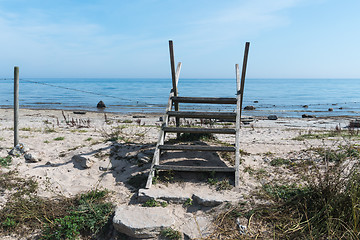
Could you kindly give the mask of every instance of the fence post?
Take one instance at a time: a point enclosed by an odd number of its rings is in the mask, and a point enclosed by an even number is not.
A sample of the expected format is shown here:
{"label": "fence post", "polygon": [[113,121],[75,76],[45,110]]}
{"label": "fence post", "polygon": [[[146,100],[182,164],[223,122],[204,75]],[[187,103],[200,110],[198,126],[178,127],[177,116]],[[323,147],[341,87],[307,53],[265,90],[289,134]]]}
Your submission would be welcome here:
{"label": "fence post", "polygon": [[18,130],[19,114],[19,68],[20,67],[16,66],[14,68],[14,148],[19,142]]}

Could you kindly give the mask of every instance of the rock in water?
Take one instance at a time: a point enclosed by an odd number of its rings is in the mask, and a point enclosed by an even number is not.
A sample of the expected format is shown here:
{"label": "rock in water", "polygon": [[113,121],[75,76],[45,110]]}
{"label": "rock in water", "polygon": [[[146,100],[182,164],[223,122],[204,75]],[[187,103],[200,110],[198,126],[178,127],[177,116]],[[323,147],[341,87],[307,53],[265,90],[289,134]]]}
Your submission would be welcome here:
{"label": "rock in water", "polygon": [[99,101],[97,105],[97,108],[106,108],[106,106],[103,101]]}
{"label": "rock in water", "polygon": [[269,115],[268,118],[268,120],[277,120],[278,119],[277,115]]}
{"label": "rock in water", "polygon": [[312,115],[304,114],[303,113],[302,118],[316,118],[316,116]]}
{"label": "rock in water", "polygon": [[253,106],[247,106],[243,109],[246,110],[254,110],[257,109]]}

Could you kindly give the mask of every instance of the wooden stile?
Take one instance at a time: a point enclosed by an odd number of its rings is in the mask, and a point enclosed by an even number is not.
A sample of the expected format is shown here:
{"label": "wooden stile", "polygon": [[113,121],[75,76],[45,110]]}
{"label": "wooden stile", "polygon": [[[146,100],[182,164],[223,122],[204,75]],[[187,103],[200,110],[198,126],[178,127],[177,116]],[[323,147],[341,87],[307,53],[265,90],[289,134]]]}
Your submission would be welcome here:
{"label": "wooden stile", "polygon": [[[235,187],[238,187],[240,183],[240,174],[239,170],[240,162],[240,127],[241,121],[247,122],[250,119],[241,119],[241,112],[245,80],[247,61],[250,43],[248,41],[245,45],[244,57],[241,78],[238,64],[235,65],[236,73],[236,98],[220,98],[198,97],[182,97],[178,96],[178,83],[181,66],[179,62],[175,73],[175,65],[173,47],[173,43],[170,39],[169,44],[171,69],[173,87],[170,93],[166,110],[155,151],[148,179],[147,178],[146,188],[150,188],[152,184],[152,179],[155,174],[155,170],[169,170],[191,172],[234,172],[235,178]],[[218,152],[235,152],[235,167],[208,166],[182,166],[175,164],[161,164],[160,161],[161,152],[165,151],[197,151],[201,152],[205,151]],[[171,144],[164,144],[166,133],[176,133],[179,138],[180,133],[194,133],[231,134],[235,134],[235,147],[223,146]],[[200,128],[180,127],[180,118],[191,118],[235,121],[235,128]],[[235,112],[209,112],[187,111],[179,111],[179,103],[208,104],[236,104],[236,108]],[[176,127],[168,127],[170,117],[176,118]],[[174,110],[171,109],[174,105]]]}

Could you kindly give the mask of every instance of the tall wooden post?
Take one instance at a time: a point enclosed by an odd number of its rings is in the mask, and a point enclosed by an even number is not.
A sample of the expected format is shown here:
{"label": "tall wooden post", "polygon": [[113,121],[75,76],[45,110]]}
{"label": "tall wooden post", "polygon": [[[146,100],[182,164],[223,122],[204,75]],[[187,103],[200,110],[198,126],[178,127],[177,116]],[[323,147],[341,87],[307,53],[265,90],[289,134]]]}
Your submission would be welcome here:
{"label": "tall wooden post", "polygon": [[[249,50],[250,42],[246,42],[245,47],[243,62],[242,70],[241,81],[241,86],[240,91],[241,97],[240,105],[242,108],[243,99],[243,95],[245,80],[246,70],[247,66],[248,54]],[[241,108],[240,111],[240,115],[241,117],[242,110]]]}
{"label": "tall wooden post", "polygon": [[19,112],[19,68],[20,67],[16,66],[14,68],[14,148],[19,142],[18,132]]}
{"label": "tall wooden post", "polygon": [[250,43],[246,41],[245,47],[243,63],[241,79],[240,81],[240,76],[239,65],[237,64],[235,65],[236,77],[237,98],[236,117],[236,127],[235,146],[236,150],[235,155],[235,187],[238,187],[240,183],[240,173],[239,169],[240,161],[240,135],[241,119],[242,107],[244,88],[246,71],[248,55]]}
{"label": "tall wooden post", "polygon": [[[175,63],[173,45],[173,41],[171,40],[169,40],[169,44],[170,58],[171,67],[172,83],[173,87],[172,91],[173,91],[175,97],[178,96],[177,80],[176,76],[175,67]],[[174,104],[175,111],[179,111],[179,105],[176,101]],[[177,116],[176,121],[176,127],[179,127],[180,125],[180,120]],[[177,133],[177,137],[179,138],[180,137],[180,133]]]}

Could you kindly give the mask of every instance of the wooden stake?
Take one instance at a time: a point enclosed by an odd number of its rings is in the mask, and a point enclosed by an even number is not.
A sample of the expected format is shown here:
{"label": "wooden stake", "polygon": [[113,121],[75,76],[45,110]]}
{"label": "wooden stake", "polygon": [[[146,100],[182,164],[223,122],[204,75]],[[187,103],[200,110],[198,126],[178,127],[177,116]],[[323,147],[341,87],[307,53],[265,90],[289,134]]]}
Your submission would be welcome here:
{"label": "wooden stake", "polygon": [[19,142],[18,132],[19,112],[19,67],[15,66],[14,69],[14,148]]}
{"label": "wooden stake", "polygon": [[[178,71],[175,71],[175,63],[173,45],[173,41],[171,40],[169,40],[169,45],[170,57],[171,67],[172,81],[173,87],[172,91],[173,91],[175,97],[178,96],[178,90],[177,86],[178,80],[178,76],[180,72],[181,67],[181,63],[178,64]],[[175,111],[179,111],[179,105],[178,103],[174,103],[174,105]],[[180,119],[178,118],[176,118],[176,127],[179,127],[180,125]],[[177,134],[177,138],[179,138],[181,134]]]}
{"label": "wooden stake", "polygon": [[[246,70],[247,66],[248,54],[249,50],[250,42],[246,42],[244,54],[243,65],[242,69],[241,82],[241,86],[240,91],[241,97],[240,106],[242,109],[243,98],[244,87],[245,81]],[[241,108],[240,110],[240,116],[241,118],[242,110]]]}

